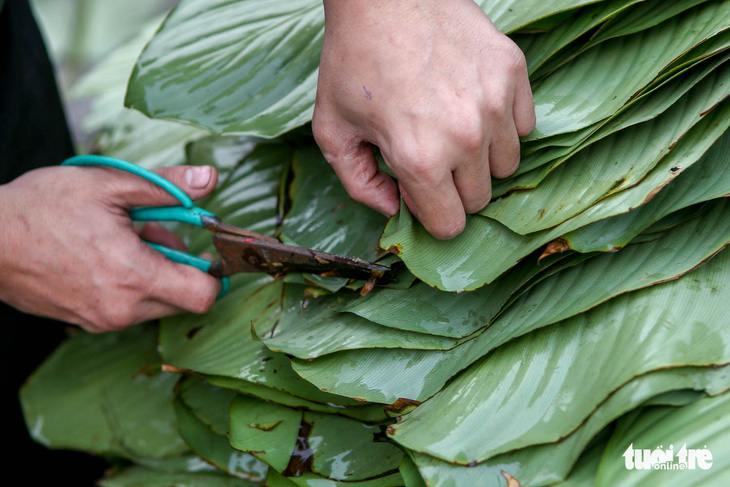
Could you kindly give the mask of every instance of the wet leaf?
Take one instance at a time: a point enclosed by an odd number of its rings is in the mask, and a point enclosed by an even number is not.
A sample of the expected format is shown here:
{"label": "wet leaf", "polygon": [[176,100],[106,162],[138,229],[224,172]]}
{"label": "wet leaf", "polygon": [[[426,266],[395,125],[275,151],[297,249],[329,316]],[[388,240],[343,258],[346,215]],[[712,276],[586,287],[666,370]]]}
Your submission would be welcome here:
{"label": "wet leaf", "polygon": [[[281,473],[286,469],[293,452],[302,419],[304,413],[286,407],[239,395],[234,401],[230,410],[230,444],[237,450],[250,453],[259,458]],[[261,428],[260,425],[270,425],[275,424],[274,428]]]}
{"label": "wet leaf", "polygon": [[385,249],[397,244],[401,250],[399,256],[417,277],[430,285],[451,291],[472,290],[492,281],[534,250],[567,233],[599,220],[628,212],[648,202],[679,174],[700,159],[730,125],[730,105],[726,101],[705,116],[639,184],[602,200],[577,216],[552,229],[524,236],[515,233],[496,221],[479,216],[467,216],[467,226],[462,234],[450,241],[442,241],[432,238],[413,218],[403,204],[399,214],[391,218],[381,239],[381,244]]}
{"label": "wet leaf", "polygon": [[513,36],[513,40],[517,42],[526,56],[529,72],[532,73],[540,66],[562,49],[581,36],[597,26],[601,25],[609,19],[642,0],[613,0],[605,2],[599,2],[578,11],[566,21],[562,22],[558,27],[543,34],[533,35]]}
{"label": "wet leaf", "polygon": [[21,390],[21,401],[26,423],[32,438],[48,447],[80,450],[129,458],[176,456],[186,452],[187,448],[178,433],[171,407],[172,391],[178,376],[159,371],[160,358],[156,350],[156,326],[145,325],[118,332],[96,335],[82,332],[62,344],[28,380]]}
{"label": "wet leaf", "polygon": [[573,468],[580,469],[583,464],[578,458],[600,431],[617,418],[652,399],[659,399],[662,395],[687,390],[701,394],[707,389],[712,394],[724,393],[730,385],[729,366],[719,368],[686,367],[653,372],[634,379],[623,386],[602,403],[578,429],[559,442],[532,446],[496,456],[482,463],[472,466],[459,466],[422,454],[413,454],[420,469],[432,485],[470,485],[470,479],[479,479],[486,485],[503,485],[500,478],[502,471],[506,471],[526,485],[535,487],[552,485],[565,479],[575,479]]}
{"label": "wet leaf", "polygon": [[399,468],[400,472],[403,477],[405,483],[405,487],[427,487],[413,460],[407,455],[405,455]]}
{"label": "wet leaf", "polygon": [[215,386],[233,390],[249,396],[297,409],[303,409],[318,412],[341,415],[369,423],[383,422],[387,417],[382,405],[343,400],[339,398],[341,402],[348,403],[348,407],[333,403],[322,404],[288,394],[285,392],[266,387],[246,381],[226,377],[212,376],[207,376],[206,380]]}
{"label": "wet leaf", "polygon": [[612,38],[635,33],[653,27],[698,5],[706,2],[708,0],[683,0],[668,2],[655,0],[642,2],[623,12],[614,20],[606,24],[586,45],[586,49],[606,40]]}
{"label": "wet leaf", "polygon": [[677,212],[686,207],[730,194],[730,175],[725,169],[727,155],[730,151],[730,133],[725,133],[700,162],[694,165],[671,182],[648,203],[633,211],[615,217],[602,220],[569,233],[564,236],[571,248],[580,252],[619,250],[639,233],[655,222],[666,216]]}
{"label": "wet leaf", "polygon": [[383,215],[351,199],[345,190],[332,169],[315,145],[297,150],[293,162],[294,179],[289,190],[292,205],[279,230],[286,240],[297,245],[332,253],[361,258],[368,261],[375,261],[379,255],[378,241],[385,221]]}
{"label": "wet leaf", "polygon": [[216,472],[166,472],[138,466],[132,466],[109,478],[103,479],[98,483],[103,487],[169,487],[173,485],[177,487],[247,487],[262,486],[263,483],[250,481],[229,476],[225,474]]}
{"label": "wet leaf", "polygon": [[307,441],[312,453],[312,471],[324,477],[336,480],[356,481],[372,479],[396,472],[404,453],[390,442],[374,442],[374,435],[380,434],[381,428],[375,425],[367,425],[347,418],[315,413],[305,413],[304,421],[312,425]]}
{"label": "wet leaf", "polygon": [[[501,346],[512,339],[577,314],[576,319],[582,319],[579,313],[587,310],[615,296],[674,278],[688,272],[724,247],[730,236],[730,228],[726,218],[728,200],[721,200],[712,217],[705,220],[695,220],[673,230],[657,241],[629,247],[620,252],[600,255],[548,277],[534,286],[511,305],[494,324],[473,339],[447,352],[430,351],[382,350],[343,352],[311,361],[293,361],[294,369],[308,380],[335,393],[385,403],[392,402],[401,397],[418,400],[424,400],[439,391],[449,379],[491,350]],[[389,363],[397,375],[383,370],[382,363]],[[584,293],[575,293],[575,289],[591,290]],[[703,237],[698,238],[698,229]]]}
{"label": "wet leaf", "polygon": [[528,335],[502,347],[457,378],[435,397],[423,404],[396,426],[391,436],[404,447],[462,464],[482,461],[501,453],[531,445],[556,441],[576,429],[598,404],[624,383],[646,372],[679,365],[709,365],[730,363],[730,351],[722,338],[723,317],[728,313],[730,285],[722,279],[730,270],[730,252],[724,252],[698,270],[672,282],[624,295],[570,320]]}
{"label": "wet leaf", "polygon": [[178,384],[176,392],[176,400],[180,402],[217,435],[228,435],[228,410],[237,393],[233,391],[213,386],[198,376],[191,375],[186,377]]}
{"label": "wet leaf", "polygon": [[352,314],[338,313],[335,309],[340,301],[346,302],[359,299],[359,295],[355,293],[342,296],[307,298],[304,294],[306,288],[289,283],[284,287],[280,305],[267,311],[265,315],[254,321],[253,325],[258,338],[272,350],[303,359],[309,359],[343,350],[362,348],[379,348],[433,349],[444,350],[452,348],[458,343],[455,339],[427,334],[400,330],[382,326]]}
{"label": "wet leaf", "polygon": [[208,128],[215,133],[232,132],[272,137],[304,124],[311,119],[323,31],[323,9],[321,3],[313,0],[300,0],[284,3],[267,0],[251,0],[233,3],[220,0],[211,0],[206,2],[186,1],[180,2],[145,49],[134,70],[127,93],[126,104],[156,118],[177,119]]}
{"label": "wet leaf", "polygon": [[200,316],[191,314],[163,320],[160,329],[160,349],[165,362],[172,365],[200,373],[235,378],[288,393],[295,396],[324,404],[348,405],[356,402],[325,393],[297,376],[292,370],[288,360],[284,355],[270,351],[265,345],[253,337],[251,331],[251,321],[268,307],[276,306],[281,295],[282,284],[267,277],[262,278],[252,274],[238,276],[229,294],[218,302],[202,321]]}
{"label": "wet leaf", "polygon": [[[706,77],[711,74],[728,60],[728,55],[723,54],[679,71],[633,99],[614,115],[605,120],[594,125],[590,129],[553,137],[525,145],[536,146],[547,144],[540,150],[535,150],[523,156],[519,168],[511,178],[494,182],[494,197],[500,197],[513,190],[534,188],[553,171],[562,164],[570,161],[571,157],[593,144],[622,130],[630,130],[633,126],[653,120],[669,109]],[[564,144],[560,141],[564,138],[570,144]]]}
{"label": "wet leaf", "polygon": [[[266,478],[267,468],[265,464],[248,454],[234,450],[229,443],[227,434],[221,434],[215,431],[209,426],[187,406],[182,401],[178,400],[173,403],[177,421],[182,436],[193,451],[208,462],[223,471],[237,477],[260,482]],[[227,415],[229,404],[216,403],[220,406],[225,406],[221,411]]]}
{"label": "wet leaf", "polygon": [[513,292],[541,270],[545,269],[548,265],[537,265],[531,260],[502,276],[495,282],[476,291],[457,295],[438,290],[420,282],[406,290],[382,289],[374,291],[365,298],[354,300],[337,309],[355,314],[373,322],[388,327],[461,339],[488,325],[505,303]]}
{"label": "wet leaf", "polygon": [[[260,144],[254,147],[254,142],[247,138],[233,137],[210,137],[191,144],[187,149],[189,163],[197,165],[210,163],[218,169],[221,175],[217,189],[210,196],[196,203],[201,207],[212,212],[226,223],[254,232],[273,236],[278,224],[279,188],[286,177],[293,154],[292,149],[283,144]],[[190,250],[195,253],[210,252],[215,254],[211,233],[190,226],[181,226],[179,233],[187,237]]]}
{"label": "wet leaf", "polygon": [[[689,483],[696,485],[724,485],[729,466],[728,462],[730,442],[730,393],[721,396],[704,399],[680,408],[648,408],[619,422],[618,426],[603,455],[596,479],[596,486],[626,485],[657,486],[673,482],[679,485]],[[698,468],[681,470],[627,469],[623,455],[632,443],[634,448],[654,451],[660,445],[667,449],[672,444],[675,456],[686,443],[686,449],[708,449],[712,457],[712,467],[708,469]]]}
{"label": "wet leaf", "polygon": [[535,189],[513,193],[490,204],[481,214],[499,221],[517,233],[524,234],[540,231],[560,224],[588,208],[601,199],[635,185],[643,179],[690,129],[700,121],[705,113],[730,94],[730,67],[726,66],[717,69],[656,119],[635,126],[607,137],[579,152],[553,171]]}
{"label": "wet leaf", "polygon": [[[611,116],[644,87],[660,74],[665,67],[684,52],[719,32],[730,27],[730,1],[715,1],[700,5],[682,15],[673,17],[660,25],[632,35],[611,39],[589,50],[549,76],[533,87],[538,122],[536,130],[526,139],[533,140],[557,134],[578,130]],[[599,104],[595,103],[596,98],[603,101]]]}
{"label": "wet leaf", "polygon": [[83,119],[81,125],[82,130],[92,136],[86,148],[89,152],[122,159],[147,167],[182,164],[184,160],[184,146],[187,141],[207,135],[206,131],[174,122],[150,119],[136,111],[124,107],[124,92],[136,60],[144,46],[153,35],[162,21],[161,16],[149,20],[137,35],[108,54],[77,81],[69,91],[68,97],[72,103],[89,105],[89,112]]}

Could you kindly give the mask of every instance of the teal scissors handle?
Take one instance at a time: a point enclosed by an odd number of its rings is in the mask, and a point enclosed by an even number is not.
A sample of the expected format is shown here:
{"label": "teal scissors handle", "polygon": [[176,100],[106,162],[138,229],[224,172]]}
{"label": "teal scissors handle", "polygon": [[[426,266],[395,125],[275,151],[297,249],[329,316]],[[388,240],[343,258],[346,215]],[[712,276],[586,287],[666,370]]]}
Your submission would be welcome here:
{"label": "teal scissors handle", "polygon": [[[215,217],[213,213],[195,206],[191,198],[170,181],[151,171],[123,160],[103,156],[91,155],[82,155],[70,158],[63,162],[62,165],[71,166],[101,166],[110,167],[131,173],[143,178],[162,188],[178,200],[182,206],[158,207],[143,207],[135,208],[130,211],[130,218],[135,221],[169,221],[189,224],[202,228],[202,216]],[[213,263],[209,260],[198,257],[188,253],[150,242],[145,242],[158,251],[171,261],[192,266],[204,272],[208,272]],[[218,298],[223,297],[228,291],[230,287],[230,279],[224,276],[221,280],[222,287]]]}

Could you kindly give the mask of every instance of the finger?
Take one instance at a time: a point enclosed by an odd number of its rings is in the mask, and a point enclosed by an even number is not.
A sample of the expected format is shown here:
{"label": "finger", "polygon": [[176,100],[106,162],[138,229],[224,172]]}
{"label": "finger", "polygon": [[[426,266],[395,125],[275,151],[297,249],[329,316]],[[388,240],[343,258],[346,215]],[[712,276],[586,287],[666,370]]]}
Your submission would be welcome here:
{"label": "finger", "polygon": [[487,206],[491,198],[492,193],[491,188],[491,181],[489,163],[489,150],[484,150],[477,159],[465,162],[459,165],[453,173],[454,183],[461,199],[464,209],[468,213],[477,213]]}
{"label": "finger", "polygon": [[158,244],[184,252],[187,251],[186,245],[180,237],[158,223],[151,222],[144,225],[139,232],[140,238]]}
{"label": "finger", "polygon": [[315,137],[326,159],[333,168],[349,195],[354,199],[380,212],[389,217],[398,212],[399,208],[398,190],[396,184],[388,174],[380,170],[374,155],[372,145],[356,137],[333,132],[320,123],[313,125]]}
{"label": "finger", "polygon": [[514,124],[508,119],[494,125],[494,131],[489,148],[489,163],[491,175],[497,178],[505,178],[513,174],[519,166],[520,158],[520,144],[517,130]]}
{"label": "finger", "polygon": [[463,231],[465,224],[465,213],[463,205],[450,171],[446,170],[446,174],[439,177],[413,177],[407,174],[399,175],[399,182],[401,193],[408,207],[428,232],[436,238],[444,240],[453,238]]}
{"label": "finger", "polygon": [[151,299],[139,303],[137,307],[137,316],[135,320],[136,323],[142,323],[167,317],[185,313],[184,309],[156,300]]}
{"label": "finger", "polygon": [[221,284],[218,279],[196,268],[187,265],[174,263],[148,247],[146,252],[156,252],[149,257],[155,258],[156,270],[150,289],[150,298],[188,312],[199,313],[206,313],[214,303],[221,289]]}
{"label": "finger", "polygon": [[[180,201],[161,187],[140,177],[127,173],[121,173],[115,170],[113,179],[107,176],[106,184],[110,195],[119,198],[121,206],[131,207],[144,206],[160,206],[177,205]],[[211,193],[215,188],[218,177],[217,171],[212,166],[174,166],[154,169],[154,172],[171,182],[194,200],[201,198]]]}
{"label": "finger", "polygon": [[524,137],[528,135],[535,129],[536,123],[536,115],[532,91],[526,69],[518,75],[515,90],[515,96],[513,110],[514,122],[517,132],[520,137]]}

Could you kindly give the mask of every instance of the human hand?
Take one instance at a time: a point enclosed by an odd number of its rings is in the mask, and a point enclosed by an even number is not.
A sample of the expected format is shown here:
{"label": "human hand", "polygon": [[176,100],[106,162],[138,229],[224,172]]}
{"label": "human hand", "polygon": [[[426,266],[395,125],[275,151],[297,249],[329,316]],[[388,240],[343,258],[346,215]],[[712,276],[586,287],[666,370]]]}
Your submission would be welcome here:
{"label": "human hand", "polygon": [[[0,299],[22,311],[79,325],[92,333],[122,329],[137,323],[183,312],[204,313],[212,306],[220,289],[217,279],[190,266],[174,263],[144,243],[139,237],[184,251],[184,246],[180,238],[157,224],[148,224],[138,232],[128,215],[129,209],[140,206],[165,206],[178,204],[177,200],[159,187],[139,177],[113,169],[97,167],[51,167],[32,171],[0,188],[0,270]],[[205,166],[200,168],[170,167],[155,171],[181,188],[193,199],[201,198],[214,190],[218,173],[212,168]]]}
{"label": "human hand", "polygon": [[[491,199],[491,176],[504,179],[518,168],[520,152],[518,136],[528,135],[535,127],[535,111],[524,56],[513,42],[497,30],[481,9],[471,0],[424,2],[417,0],[324,0],[326,23],[313,125],[314,135],[325,156],[352,197],[390,216],[399,210],[398,189],[409,208],[429,232],[438,238],[445,239],[458,235],[465,226],[465,214],[481,211]],[[371,144],[378,146],[386,162],[398,178],[398,188],[390,177],[378,168]]]}

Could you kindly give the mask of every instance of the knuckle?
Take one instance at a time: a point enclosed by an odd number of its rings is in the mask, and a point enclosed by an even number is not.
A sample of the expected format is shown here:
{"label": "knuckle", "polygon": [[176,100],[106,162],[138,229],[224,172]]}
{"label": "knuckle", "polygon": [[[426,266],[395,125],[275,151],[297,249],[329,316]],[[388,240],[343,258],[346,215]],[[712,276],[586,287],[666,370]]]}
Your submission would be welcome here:
{"label": "knuckle", "polygon": [[496,120],[500,121],[504,119],[506,114],[506,109],[505,102],[506,96],[498,97],[495,96],[488,99],[484,102],[484,106],[483,108],[486,115],[490,120]]}
{"label": "knuckle", "polygon": [[416,144],[400,148],[396,153],[396,159],[401,169],[414,179],[424,182],[428,182],[436,180],[441,162],[438,156],[439,151],[424,144],[421,145]]}
{"label": "knuckle", "polygon": [[526,57],[523,52],[514,42],[511,41],[505,45],[504,50],[505,57],[507,62],[506,63],[507,67],[514,72],[520,73],[527,71],[527,64]]}
{"label": "knuckle", "polygon": [[131,309],[131,306],[115,305],[109,305],[92,323],[101,331],[114,331],[123,329],[136,324],[135,317]]}
{"label": "knuckle", "polygon": [[481,151],[484,145],[484,132],[482,131],[480,126],[470,125],[465,125],[461,131],[458,138],[458,143],[461,145],[462,149],[468,153],[477,153]]}
{"label": "knuckle", "polygon": [[413,162],[409,166],[409,170],[414,178],[423,183],[429,184],[438,182],[438,171],[439,163],[432,155]]}

